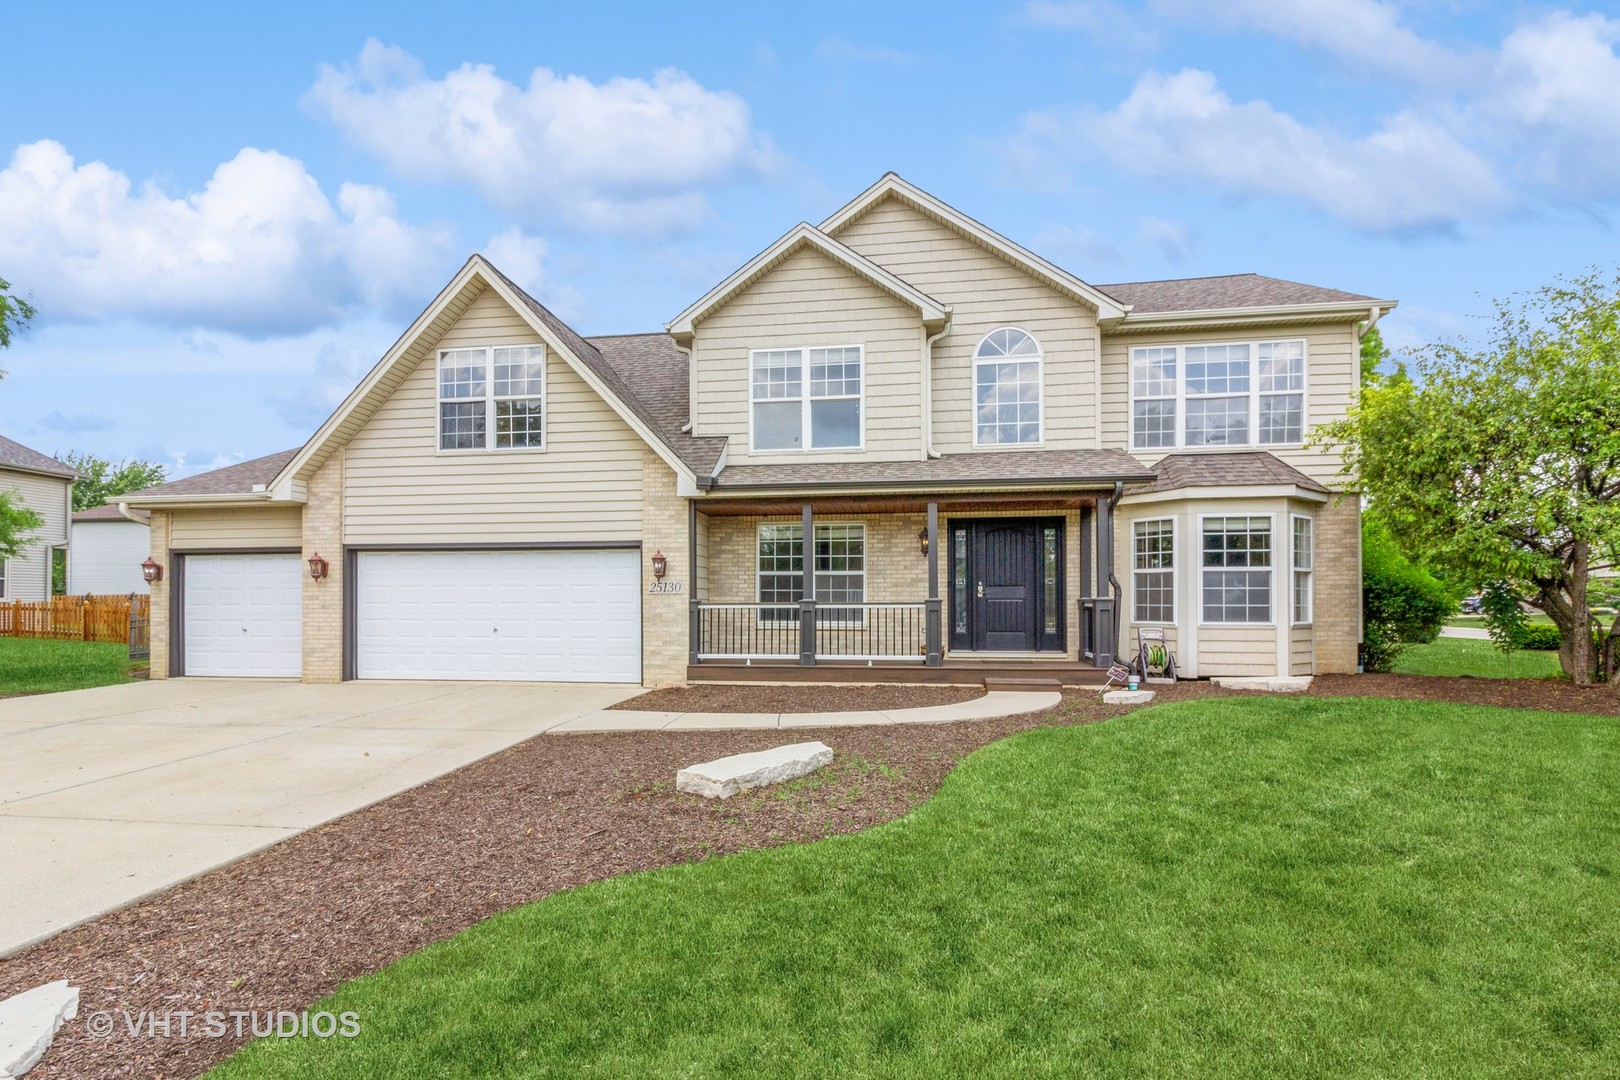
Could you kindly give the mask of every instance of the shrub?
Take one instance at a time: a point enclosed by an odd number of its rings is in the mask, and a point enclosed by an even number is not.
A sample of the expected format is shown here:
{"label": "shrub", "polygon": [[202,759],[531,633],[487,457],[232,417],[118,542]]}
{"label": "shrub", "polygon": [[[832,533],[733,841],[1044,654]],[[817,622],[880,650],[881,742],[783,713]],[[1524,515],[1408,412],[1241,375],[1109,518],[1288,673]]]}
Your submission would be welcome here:
{"label": "shrub", "polygon": [[1561,644],[1561,634],[1556,626],[1533,624],[1525,627],[1519,637],[1518,646],[1523,649],[1534,650],[1557,651]]}
{"label": "shrub", "polygon": [[1404,556],[1383,524],[1369,515],[1363,517],[1364,669],[1373,672],[1388,672],[1401,651],[1411,644],[1425,644],[1436,640],[1446,619],[1455,612],[1458,600],[1452,589]]}

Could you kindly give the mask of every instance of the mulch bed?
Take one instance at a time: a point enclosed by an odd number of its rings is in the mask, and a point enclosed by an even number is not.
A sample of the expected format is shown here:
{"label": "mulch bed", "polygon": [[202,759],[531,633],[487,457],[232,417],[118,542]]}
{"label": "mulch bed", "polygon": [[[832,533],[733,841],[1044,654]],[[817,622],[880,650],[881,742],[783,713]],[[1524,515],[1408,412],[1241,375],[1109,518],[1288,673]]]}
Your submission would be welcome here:
{"label": "mulch bed", "polygon": [[1351,696],[1396,698],[1604,715],[1620,715],[1620,691],[1609,687],[1582,688],[1558,679],[1508,679],[1371,674],[1356,675],[1325,675],[1315,677],[1310,692],[1313,696]]}
{"label": "mulch bed", "polygon": [[655,690],[614,705],[612,709],[658,711],[736,713],[807,713],[853,711],[877,711],[951,704],[984,696],[983,686],[791,684],[712,684]]}
{"label": "mulch bed", "polygon": [[[796,785],[714,801],[673,792],[673,774],[680,765],[779,744],[780,730],[582,734],[538,737],[151,898],[78,927],[0,963],[0,997],[61,977],[81,989],[80,1021],[69,1022],[31,1078],[172,1078],[197,1076],[240,1047],[244,1038],[88,1036],[82,1017],[97,1011],[298,1010],[338,987],[494,914],[558,891],[618,874],[864,829],[903,814],[931,796],[945,775],[969,752],[1015,732],[1045,725],[1095,722],[1130,710],[1102,705],[1095,693],[1081,691],[1048,712],[968,723],[798,730],[794,738],[825,740],[839,752],[833,766]],[[1313,694],[1370,695],[1615,712],[1615,700],[1554,683],[1509,688],[1488,680],[1365,676],[1318,678]],[[1206,682],[1156,688],[1161,702],[1225,695]]]}

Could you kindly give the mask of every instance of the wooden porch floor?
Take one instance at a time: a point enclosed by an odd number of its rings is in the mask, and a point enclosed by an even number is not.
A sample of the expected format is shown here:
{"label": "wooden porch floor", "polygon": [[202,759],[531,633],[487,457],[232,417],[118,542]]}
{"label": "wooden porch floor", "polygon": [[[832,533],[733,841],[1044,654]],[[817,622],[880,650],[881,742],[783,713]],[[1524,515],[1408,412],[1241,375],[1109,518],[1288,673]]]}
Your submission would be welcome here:
{"label": "wooden porch floor", "polygon": [[808,666],[789,661],[756,661],[750,664],[741,661],[707,662],[687,667],[687,680],[691,683],[724,683],[728,682],[965,685],[993,685],[999,689],[1054,689],[1060,686],[1101,686],[1106,679],[1106,672],[1087,663],[1068,659],[947,657],[941,667],[927,667],[919,663],[824,661]]}

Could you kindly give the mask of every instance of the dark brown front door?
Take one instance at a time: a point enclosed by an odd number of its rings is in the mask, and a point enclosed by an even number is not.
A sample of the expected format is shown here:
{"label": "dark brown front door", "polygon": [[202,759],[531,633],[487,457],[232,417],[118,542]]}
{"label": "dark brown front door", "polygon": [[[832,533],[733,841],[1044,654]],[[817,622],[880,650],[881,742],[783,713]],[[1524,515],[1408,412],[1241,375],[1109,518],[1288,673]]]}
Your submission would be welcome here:
{"label": "dark brown front door", "polygon": [[1062,608],[1063,527],[1061,519],[972,519],[951,523],[951,648],[990,652],[1059,651],[1064,650]]}

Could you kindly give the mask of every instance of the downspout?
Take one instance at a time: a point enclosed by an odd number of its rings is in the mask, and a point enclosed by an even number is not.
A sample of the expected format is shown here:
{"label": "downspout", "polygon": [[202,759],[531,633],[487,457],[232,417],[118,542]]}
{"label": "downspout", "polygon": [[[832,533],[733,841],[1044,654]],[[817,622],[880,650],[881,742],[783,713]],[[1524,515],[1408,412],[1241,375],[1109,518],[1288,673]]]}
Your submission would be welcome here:
{"label": "downspout", "polygon": [[934,344],[947,334],[951,328],[951,319],[948,311],[946,320],[940,330],[932,336],[925,337],[922,352],[922,442],[923,460],[934,459],[940,456],[934,447],[932,437],[932,357]]}
{"label": "downspout", "polygon": [[[1112,556],[1109,560],[1109,580],[1113,602],[1114,630],[1114,653],[1117,658],[1121,653],[1122,643],[1120,635],[1123,610],[1123,588],[1116,574],[1118,558]],[[1124,483],[1116,480],[1113,492],[1109,499],[1109,524],[1114,533],[1118,534],[1117,509],[1124,492]],[[1113,534],[1107,539],[1117,557],[1117,547]]]}
{"label": "downspout", "polygon": [[696,376],[691,347],[674,342],[674,348],[686,358],[688,369],[688,422],[679,430],[684,434],[691,434],[695,425],[695,413],[697,397],[696,390]]}
{"label": "downspout", "polygon": [[1359,327],[1357,334],[1357,340],[1364,339],[1366,335],[1372,331],[1381,318],[1384,311],[1381,307],[1376,305],[1370,308],[1369,319]]}
{"label": "downspout", "polygon": [[134,514],[129,508],[127,502],[120,501],[116,505],[121,516],[128,520],[144,526],[150,526],[150,522]]}

